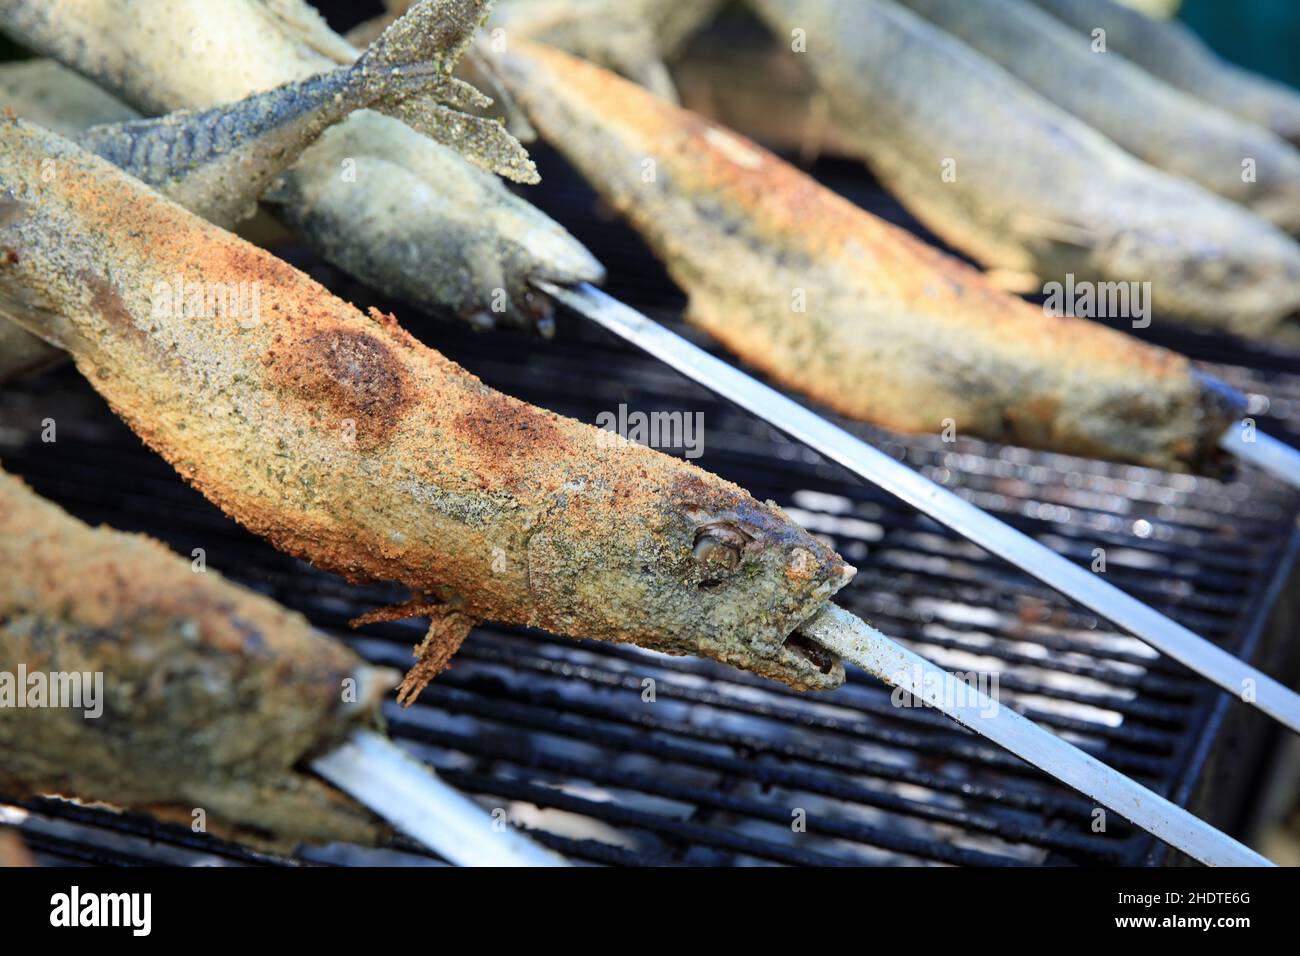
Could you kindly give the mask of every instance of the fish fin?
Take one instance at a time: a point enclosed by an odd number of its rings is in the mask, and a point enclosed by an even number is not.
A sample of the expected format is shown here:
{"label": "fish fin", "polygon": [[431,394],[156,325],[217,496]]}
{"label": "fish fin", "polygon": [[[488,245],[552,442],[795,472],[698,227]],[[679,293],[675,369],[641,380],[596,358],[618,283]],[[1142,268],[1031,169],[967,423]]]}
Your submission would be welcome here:
{"label": "fish fin", "polygon": [[429,95],[445,105],[458,110],[485,110],[492,106],[494,101],[492,97],[488,96],[471,84],[453,77],[438,83],[430,90]]}
{"label": "fish fin", "polygon": [[450,147],[478,166],[516,182],[530,184],[539,183],[540,177],[526,150],[497,120],[478,117],[455,111],[425,97],[392,104],[376,104],[375,109],[400,120],[418,132],[443,145]]}
{"label": "fish fin", "polygon": [[350,620],[348,626],[356,628],[370,624],[403,620],[416,617],[436,615],[448,607],[447,602],[433,594],[421,592],[413,594],[408,600],[395,604],[373,609]]}
{"label": "fish fin", "polygon": [[[391,24],[364,53],[353,68],[365,83],[373,83],[376,96],[370,107],[400,120],[431,139],[453,149],[477,165],[514,181],[529,184],[539,182],[537,171],[523,146],[498,122],[461,112],[468,109],[485,109],[492,100],[467,83],[449,76],[453,67],[467,49],[489,6],[488,0],[419,0],[400,18]],[[412,95],[409,80],[424,84],[420,95]],[[401,82],[392,82],[395,74],[401,77]]]}
{"label": "fish fin", "polygon": [[1088,249],[1096,245],[1099,235],[1093,230],[1081,224],[1046,218],[1020,212],[1011,219],[1010,226],[1013,231],[1023,236],[1033,239],[1041,239]]}
{"label": "fish fin", "polygon": [[486,15],[490,0],[420,0],[390,25],[362,54],[356,64],[363,69],[379,71],[421,65],[430,71],[448,76],[472,40],[475,31]]}
{"label": "fish fin", "polygon": [[449,606],[443,606],[439,613],[433,614],[429,628],[422,642],[413,651],[418,660],[407,673],[399,686],[397,700],[401,706],[406,707],[413,703],[426,686],[440,673],[448,669],[452,658],[459,649],[472,629],[478,622],[473,618]]}

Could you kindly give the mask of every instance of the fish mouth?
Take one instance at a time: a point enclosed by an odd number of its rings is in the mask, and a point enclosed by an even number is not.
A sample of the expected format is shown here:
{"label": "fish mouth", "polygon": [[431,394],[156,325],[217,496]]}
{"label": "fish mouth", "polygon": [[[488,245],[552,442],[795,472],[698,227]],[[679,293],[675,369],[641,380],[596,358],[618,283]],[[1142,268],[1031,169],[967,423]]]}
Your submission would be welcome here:
{"label": "fish mouth", "polygon": [[856,574],[856,568],[846,563],[832,552],[839,568],[832,568],[832,573],[813,593],[815,604],[807,610],[785,636],[777,650],[777,657],[783,673],[771,675],[799,690],[834,690],[845,681],[845,670],[839,655],[823,647],[805,635],[803,628],[830,605],[832,596],[849,583]]}

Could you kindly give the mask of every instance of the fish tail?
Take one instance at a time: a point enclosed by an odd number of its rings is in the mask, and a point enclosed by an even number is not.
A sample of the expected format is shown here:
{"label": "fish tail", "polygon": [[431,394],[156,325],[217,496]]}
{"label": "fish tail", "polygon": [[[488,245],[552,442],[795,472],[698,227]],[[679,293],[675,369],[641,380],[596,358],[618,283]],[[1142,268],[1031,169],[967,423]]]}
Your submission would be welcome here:
{"label": "fish tail", "polygon": [[389,74],[395,69],[407,70],[414,68],[429,75],[446,79],[470,43],[475,31],[487,16],[492,0],[420,0],[401,17],[389,26],[362,54],[354,67],[363,74]]}
{"label": "fish tail", "polygon": [[350,70],[361,85],[355,96],[355,105],[363,105],[399,119],[435,141],[452,148],[476,165],[519,183],[535,183],[540,178],[524,147],[500,124],[465,111],[486,109],[493,101],[471,85],[450,76],[457,61],[469,49],[478,26],[485,20],[493,0],[420,0],[371,44]]}

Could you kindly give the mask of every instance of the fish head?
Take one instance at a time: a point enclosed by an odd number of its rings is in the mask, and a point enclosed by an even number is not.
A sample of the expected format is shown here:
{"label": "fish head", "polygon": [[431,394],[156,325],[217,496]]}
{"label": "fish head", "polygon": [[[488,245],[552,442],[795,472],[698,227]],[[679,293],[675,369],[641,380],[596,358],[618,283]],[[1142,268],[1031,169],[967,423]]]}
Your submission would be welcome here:
{"label": "fish head", "polygon": [[1178,315],[1193,321],[1249,335],[1263,333],[1285,316],[1300,310],[1300,245],[1279,230],[1239,209],[1215,210],[1218,214],[1194,215],[1189,211],[1187,219],[1134,224],[1100,242],[1093,257],[1102,274],[1149,283],[1155,311]]}
{"label": "fish head", "polygon": [[685,501],[669,537],[679,551],[680,559],[667,562],[679,588],[690,593],[702,605],[704,626],[697,635],[699,652],[801,688],[825,689],[840,685],[844,670],[835,656],[794,632],[798,625],[812,617],[857,573],[831,547],[792,521],[774,502],[761,503],[744,494],[733,501]]}
{"label": "fish head", "polygon": [[[586,529],[582,535],[534,533],[528,542],[530,590],[552,607],[564,605],[566,619],[545,622],[565,633],[628,642],[668,654],[705,656],[780,681],[799,689],[830,689],[844,681],[839,659],[794,633],[800,624],[816,615],[856,572],[832,548],[800,527],[775,504],[758,502],[737,486],[654,452],[656,468],[619,469],[643,476],[599,491],[589,484],[566,501],[566,525]],[[586,507],[577,502],[583,497],[592,499]]]}

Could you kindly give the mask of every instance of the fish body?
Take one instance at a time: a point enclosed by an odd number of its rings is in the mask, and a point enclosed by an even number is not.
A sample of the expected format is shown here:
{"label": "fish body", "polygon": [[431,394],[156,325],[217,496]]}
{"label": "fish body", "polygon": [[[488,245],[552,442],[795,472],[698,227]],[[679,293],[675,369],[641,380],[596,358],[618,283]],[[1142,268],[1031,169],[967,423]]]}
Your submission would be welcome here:
{"label": "fish body", "polygon": [[[220,508],[285,551],[353,580],[400,581],[416,595],[405,617],[422,611],[437,618],[426,660],[479,620],[531,625],[572,636],[634,642],[665,653],[706,655],[805,688],[834,687],[843,677],[838,662],[785,640],[847,581],[853,569],[777,509],[696,467],[495,392],[379,314],[363,315],[287,264],[194,216],[66,140],[17,119],[0,128],[0,181],[9,192],[0,242],[21,254],[0,269],[0,305],[6,315],[71,352],[81,372],[139,435]],[[197,316],[177,286],[203,290],[253,283],[258,290],[261,317],[228,308]],[[59,173],[51,182],[40,178],[35,157],[53,158]]]}
{"label": "fish body", "polygon": [[[34,674],[99,675],[101,695],[85,685],[82,706],[6,706],[0,709],[0,792],[10,796],[49,793],[146,810],[191,824],[193,809],[204,809],[214,830],[230,829],[284,842],[346,840],[373,844],[385,830],[364,808],[297,768],[300,761],[341,741],[353,728],[374,725],[386,675],[367,666],[341,644],[313,630],[304,618],[207,570],[202,573],[152,539],[83,524],[35,494],[16,478],[0,472],[0,653],[0,668],[16,680],[21,666],[30,679],[12,692],[28,694]],[[344,702],[348,682],[356,682],[356,695]]]}
{"label": "fish body", "polygon": [[[548,307],[532,288],[533,278],[568,284],[602,279],[601,264],[559,225],[509,190],[492,174],[467,164],[453,148],[413,135],[402,119],[362,109],[339,125],[363,151],[339,159],[336,152],[310,146],[265,199],[280,218],[343,270],[392,296],[487,327],[509,325],[545,331],[551,328]],[[219,5],[206,0],[0,0],[0,27],[19,42],[76,69],[145,114],[155,116],[183,109],[201,110],[311,77],[338,66],[348,44],[330,33],[298,0],[229,0]],[[439,259],[453,241],[459,253],[453,261],[482,260],[478,269],[442,268]],[[403,169],[404,192],[396,206],[391,182],[366,175],[385,176]],[[316,199],[316,206],[303,207],[304,197]],[[477,124],[465,133],[484,132]]]}
{"label": "fish body", "polygon": [[665,102],[591,64],[541,46],[517,42],[494,65],[536,127],[580,169],[605,199],[628,218],[690,296],[688,318],[749,362],[789,386],[847,415],[906,432],[939,432],[950,419],[959,431],[1052,450],[1141,462],[1165,468],[1211,468],[1217,460],[1216,442],[1240,408],[1197,377],[1185,359],[1081,319],[1055,316],[992,287],[981,274],[851,204],[752,142]]}
{"label": "fish body", "polygon": [[1300,152],[1269,130],[1215,108],[1151,75],[1118,53],[1098,54],[1091,41],[1027,0],[1003,0],[993,3],[958,0],[900,0],[901,4],[977,50],[1037,91],[1148,164],[1193,182],[1246,207],[1289,232],[1300,231]]}
{"label": "fish body", "polygon": [[1227,62],[1210,49],[1188,26],[1173,19],[1158,19],[1110,0],[1034,0],[1038,5],[1089,36],[1103,30],[1106,48],[1121,54],[1167,82],[1211,104],[1264,127],[1291,142],[1300,145],[1300,94],[1290,87]]}
{"label": "fish body", "polygon": [[1156,315],[1245,335],[1264,334],[1300,307],[1300,247],[1279,229],[1219,196],[1148,166],[1029,88],[983,56],[910,11],[883,0],[751,0],[779,37],[803,30],[809,51],[803,58],[829,100],[845,140],[912,212],[934,232],[991,268],[1061,283],[1071,277],[1091,283],[1148,283]]}

